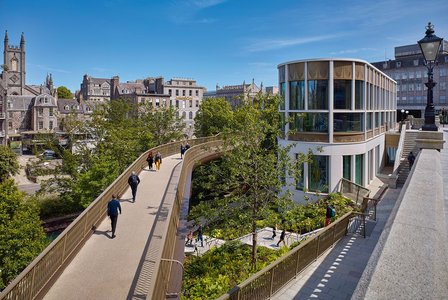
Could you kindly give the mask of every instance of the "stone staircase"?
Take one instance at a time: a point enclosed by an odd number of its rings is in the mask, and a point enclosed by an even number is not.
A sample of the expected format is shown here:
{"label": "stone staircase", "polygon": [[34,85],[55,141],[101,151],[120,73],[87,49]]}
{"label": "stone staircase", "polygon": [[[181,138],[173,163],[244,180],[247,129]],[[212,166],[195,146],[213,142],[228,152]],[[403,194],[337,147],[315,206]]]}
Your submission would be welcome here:
{"label": "stone staircase", "polygon": [[400,165],[400,169],[398,175],[397,186],[402,186],[406,181],[409,174],[409,164],[407,160],[407,157],[411,151],[412,151],[415,157],[417,156],[418,150],[416,147],[416,144],[415,139],[416,139],[419,132],[420,131],[414,130],[407,130],[405,136],[405,140],[404,142],[402,155]]}

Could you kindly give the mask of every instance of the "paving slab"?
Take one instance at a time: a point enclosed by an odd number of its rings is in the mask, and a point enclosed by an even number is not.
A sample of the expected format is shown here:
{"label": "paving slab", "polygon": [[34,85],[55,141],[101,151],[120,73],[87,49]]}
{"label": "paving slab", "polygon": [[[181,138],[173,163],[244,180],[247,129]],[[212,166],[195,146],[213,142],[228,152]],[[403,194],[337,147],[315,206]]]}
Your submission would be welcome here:
{"label": "paving slab", "polygon": [[[305,270],[272,297],[270,298],[275,300],[294,299],[350,299],[376,245],[382,230],[397,199],[401,189],[387,189],[377,207],[377,221],[370,234],[365,239],[360,235],[354,234],[343,237],[334,247],[329,249]],[[380,189],[383,184],[379,179],[375,179],[369,187],[372,196]]]}

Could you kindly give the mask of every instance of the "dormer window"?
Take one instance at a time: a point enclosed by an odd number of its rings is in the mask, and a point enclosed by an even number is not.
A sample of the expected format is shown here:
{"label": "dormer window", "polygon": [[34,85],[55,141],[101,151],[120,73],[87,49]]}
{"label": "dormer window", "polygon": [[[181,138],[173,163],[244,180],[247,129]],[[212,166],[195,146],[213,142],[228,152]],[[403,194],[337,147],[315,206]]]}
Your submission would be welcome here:
{"label": "dormer window", "polygon": [[70,109],[69,105],[65,105],[64,108],[64,110],[70,110]]}
{"label": "dormer window", "polygon": [[48,103],[48,99],[45,95],[44,99],[44,103],[47,104]]}

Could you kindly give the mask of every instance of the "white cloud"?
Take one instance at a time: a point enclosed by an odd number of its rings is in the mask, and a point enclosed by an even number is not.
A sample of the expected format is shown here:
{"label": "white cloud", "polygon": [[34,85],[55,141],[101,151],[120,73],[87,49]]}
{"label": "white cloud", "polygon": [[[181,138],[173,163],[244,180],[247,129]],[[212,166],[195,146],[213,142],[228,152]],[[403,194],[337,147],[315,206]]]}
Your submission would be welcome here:
{"label": "white cloud", "polygon": [[70,74],[72,72],[62,69],[54,68],[46,66],[47,65],[33,64],[28,64],[28,66],[35,67],[42,70],[52,72],[62,73],[66,74]]}
{"label": "white cloud", "polygon": [[325,35],[309,37],[297,38],[275,39],[267,39],[256,41],[250,45],[246,46],[246,50],[250,52],[256,52],[272,50],[299,45],[312,43],[327,40],[333,39],[343,36],[340,34],[335,34],[333,35]]}
{"label": "white cloud", "polygon": [[356,49],[349,49],[332,52],[329,53],[332,55],[350,54],[356,53],[368,51],[378,51],[378,49],[374,48],[358,48]]}
{"label": "white cloud", "polygon": [[201,9],[217,5],[222,3],[228,0],[194,0],[190,2],[192,3],[192,4],[200,9]]}

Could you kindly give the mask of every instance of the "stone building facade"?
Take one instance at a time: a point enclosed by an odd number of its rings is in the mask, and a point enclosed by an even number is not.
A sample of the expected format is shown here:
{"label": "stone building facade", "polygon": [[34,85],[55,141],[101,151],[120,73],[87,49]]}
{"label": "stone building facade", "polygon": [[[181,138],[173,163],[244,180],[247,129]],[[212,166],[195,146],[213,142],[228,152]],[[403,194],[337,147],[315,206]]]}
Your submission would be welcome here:
{"label": "stone building facade", "polygon": [[[57,90],[54,86],[53,79],[51,74],[47,75],[45,83],[40,85],[26,85],[25,42],[24,34],[22,33],[19,46],[14,46],[9,44],[9,39],[7,31],[4,39],[4,45],[3,70],[0,76],[0,144],[6,145],[8,141],[16,141],[21,142],[34,140],[38,139],[39,134],[46,134],[50,133],[55,134],[61,131],[60,122],[65,115],[61,110],[58,102],[65,103],[63,99],[58,100],[57,94]],[[77,105],[82,107],[81,112],[83,116],[88,116],[91,111],[83,101],[76,101]],[[62,105],[61,109],[67,106]]]}
{"label": "stone building facade", "polygon": [[168,94],[170,97],[170,105],[177,108],[179,112],[179,116],[182,117],[186,125],[187,134],[191,136],[194,126],[194,119],[197,113],[202,102],[205,89],[204,87],[198,86],[196,80],[191,79],[179,78],[172,78],[172,79],[163,84],[163,88],[164,94]]}
{"label": "stone building facade", "polygon": [[[427,68],[424,64],[424,59],[418,44],[395,47],[395,59],[379,62],[377,62],[371,64],[397,81],[397,109],[399,116],[402,109],[406,110],[415,117],[423,117],[427,101],[427,90],[425,83],[428,81]],[[433,89],[433,101],[436,111],[440,110],[448,107],[448,53],[448,42],[443,40],[438,57],[438,64],[434,67],[433,76],[434,80],[437,84]]]}

